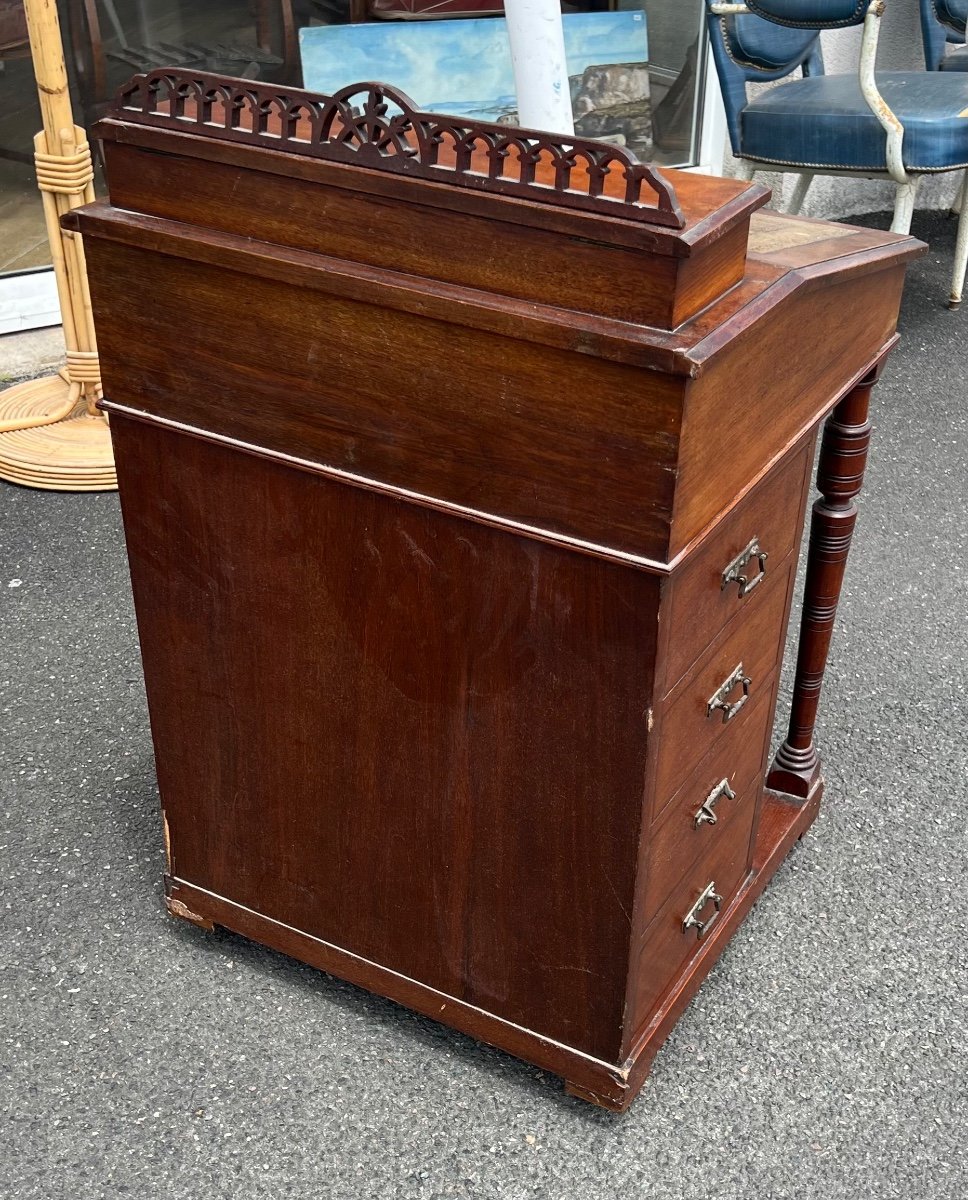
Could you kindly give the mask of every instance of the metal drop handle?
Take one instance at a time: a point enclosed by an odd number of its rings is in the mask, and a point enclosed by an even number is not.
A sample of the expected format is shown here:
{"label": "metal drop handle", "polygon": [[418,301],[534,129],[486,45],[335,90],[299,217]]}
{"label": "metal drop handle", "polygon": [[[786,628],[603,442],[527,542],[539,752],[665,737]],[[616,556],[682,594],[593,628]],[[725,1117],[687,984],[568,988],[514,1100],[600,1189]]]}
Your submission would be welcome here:
{"label": "metal drop handle", "polygon": [[[738,598],[744,597],[756,587],[765,577],[768,552],[761,550],[757,537],[754,537],[744,549],[722,572],[721,590],[725,590],[728,585],[734,582],[738,584]],[[744,569],[754,558],[758,561],[759,569],[757,574],[751,578]]]}
{"label": "metal drop handle", "polygon": [[735,793],[730,786],[727,778],[723,778],[709,793],[694,815],[694,828],[699,829],[703,823],[715,825],[719,819],[714,811],[715,806],[720,798],[724,796],[730,800],[735,799]]}
{"label": "metal drop handle", "polygon": [[[741,710],[749,698],[751,678],[744,674],[742,661],[720,686],[707,702],[706,712],[707,718],[719,709],[723,711],[723,723],[728,722]],[[742,686],[743,693],[741,697],[733,703],[729,702],[728,697],[737,686]]]}
{"label": "metal drop handle", "polygon": [[[714,880],[709,882],[698,899],[689,911],[683,921],[682,926],[684,934],[691,928],[695,928],[697,933],[697,940],[701,940],[705,933],[715,920],[721,909],[722,901],[722,896],[716,892]],[[708,902],[713,902],[714,911],[707,920],[700,920],[700,914]]]}

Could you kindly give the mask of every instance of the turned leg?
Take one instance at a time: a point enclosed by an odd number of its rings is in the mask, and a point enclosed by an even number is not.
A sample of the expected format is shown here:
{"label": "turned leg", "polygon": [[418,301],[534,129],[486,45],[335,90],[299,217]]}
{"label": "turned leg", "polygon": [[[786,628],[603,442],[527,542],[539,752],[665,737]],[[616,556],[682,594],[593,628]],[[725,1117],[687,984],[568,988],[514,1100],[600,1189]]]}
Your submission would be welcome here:
{"label": "turned leg", "polygon": [[821,765],[814,741],[814,730],[832,632],[857,513],[855,500],[862,487],[871,432],[868,416],[870,393],[883,365],[883,359],[840,401],[825,424],[816,483],[821,494],[813,508],[796,670],[788,736],[777,752],[766,785],[773,790],[805,799],[819,780]]}

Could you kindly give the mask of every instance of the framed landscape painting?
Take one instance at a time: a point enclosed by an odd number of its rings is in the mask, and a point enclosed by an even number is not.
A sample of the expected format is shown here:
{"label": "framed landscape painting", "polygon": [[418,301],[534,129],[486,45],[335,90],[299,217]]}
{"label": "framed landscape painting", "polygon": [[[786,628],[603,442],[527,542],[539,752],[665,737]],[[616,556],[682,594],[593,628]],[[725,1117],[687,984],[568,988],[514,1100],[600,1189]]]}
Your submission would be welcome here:
{"label": "framed landscape painting", "polygon": [[[516,101],[506,23],[503,18],[470,19],[306,27],[299,31],[304,83],[308,89],[329,95],[352,82],[371,81],[387,83],[406,93],[421,110],[513,125],[517,123]],[[646,22],[642,11],[565,14],[562,18],[576,134],[627,146],[641,157],[650,155],[652,148]]]}

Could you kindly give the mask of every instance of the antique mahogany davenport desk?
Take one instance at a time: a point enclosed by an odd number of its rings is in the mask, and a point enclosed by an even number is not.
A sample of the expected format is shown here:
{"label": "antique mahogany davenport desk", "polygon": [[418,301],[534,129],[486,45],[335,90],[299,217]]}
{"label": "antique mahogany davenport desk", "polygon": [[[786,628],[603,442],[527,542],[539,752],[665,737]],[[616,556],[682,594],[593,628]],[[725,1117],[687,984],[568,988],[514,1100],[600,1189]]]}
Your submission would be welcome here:
{"label": "antique mahogany davenport desk", "polygon": [[[202,926],[218,923],[387,996],[561,1075],[574,1094],[622,1110],[640,1087],[657,1048],[787,851],[815,817],[822,786],[812,727],[868,444],[868,394],[894,333],[905,263],[920,247],[909,238],[756,213],[768,195],[752,184],[647,169],[615,148],[422,114],[388,88],[367,84],[330,98],[223,78],[163,71],[131,81],[100,128],[111,195],[72,218],[86,240],[106,397],[113,432],[169,852],[168,907]],[[767,771],[777,685],[818,426],[830,410],[821,460],[790,734]]]}

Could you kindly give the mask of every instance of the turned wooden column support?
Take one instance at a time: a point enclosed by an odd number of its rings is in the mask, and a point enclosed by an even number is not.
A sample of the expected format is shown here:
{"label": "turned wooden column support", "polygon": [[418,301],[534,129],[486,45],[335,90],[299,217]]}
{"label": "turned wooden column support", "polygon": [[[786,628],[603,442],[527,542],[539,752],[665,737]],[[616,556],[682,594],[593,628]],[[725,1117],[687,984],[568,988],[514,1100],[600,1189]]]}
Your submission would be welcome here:
{"label": "turned wooden column support", "polygon": [[769,789],[806,799],[821,777],[821,763],[813,737],[833,627],[858,510],[855,501],[862,488],[871,433],[868,417],[870,394],[885,361],[886,353],[837,405],[825,423],[816,484],[821,494],[813,507],[800,634],[788,736],[778,750],[766,780]]}

